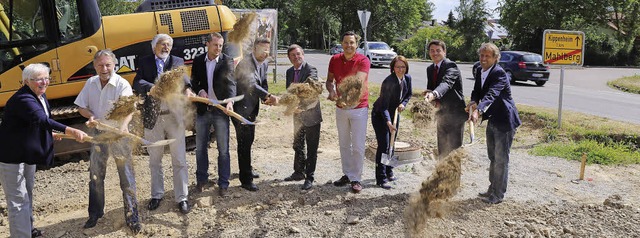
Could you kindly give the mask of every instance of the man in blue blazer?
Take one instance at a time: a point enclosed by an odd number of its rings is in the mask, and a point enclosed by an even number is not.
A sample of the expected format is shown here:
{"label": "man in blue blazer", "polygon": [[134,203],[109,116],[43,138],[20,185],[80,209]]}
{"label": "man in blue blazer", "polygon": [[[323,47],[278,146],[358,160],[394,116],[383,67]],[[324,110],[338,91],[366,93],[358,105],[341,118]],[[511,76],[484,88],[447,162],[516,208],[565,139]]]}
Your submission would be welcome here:
{"label": "man in blue blazer", "polygon": [[446,58],[446,44],[442,41],[438,40],[434,40],[428,43],[429,54],[434,63],[427,68],[427,89],[429,90],[425,95],[425,100],[434,101],[438,109],[436,113],[438,157],[442,158],[446,157],[449,153],[462,145],[464,130],[464,124],[468,116],[465,110],[465,105],[462,87],[462,77],[456,63]]}
{"label": "man in blue blazer", "polygon": [[[196,161],[197,165],[196,174],[196,192],[202,192],[208,182],[209,172],[208,146],[210,139],[210,129],[213,125],[216,139],[218,154],[217,162],[219,194],[221,196],[225,196],[229,185],[230,169],[229,138],[229,117],[226,112],[215,107],[201,103],[197,103],[196,132]],[[222,50],[224,42],[224,37],[215,31],[214,33],[208,34],[206,40],[207,52],[194,58],[192,70],[192,89],[201,97],[218,100],[222,100],[236,96],[236,83],[233,77],[234,71],[233,58],[223,53]],[[226,110],[233,110],[233,102],[229,102],[226,106]]]}
{"label": "man in blue blazer", "polygon": [[[180,211],[184,214],[188,213],[190,209],[187,201],[188,195],[188,171],[186,159],[185,125],[184,125],[182,108],[174,108],[170,111],[166,104],[148,95],[157,78],[162,72],[167,71],[184,64],[183,59],[170,55],[174,40],[167,34],[157,34],[151,42],[154,54],[139,59],[137,72],[132,85],[137,94],[142,95],[144,102],[142,110],[145,140],[154,141],[169,139],[175,139],[170,148],[172,160],[173,180],[175,200]],[[146,207],[150,210],[154,210],[158,208],[164,195],[164,184],[162,168],[162,159],[165,147],[150,147],[146,149],[149,154],[149,165],[151,172],[151,199]],[[191,91],[188,77],[184,77],[186,95],[195,95]]]}
{"label": "man in blue blazer", "polygon": [[[316,168],[317,156],[322,118],[320,104],[316,99],[314,107],[294,114],[294,140],[293,145],[294,153],[294,173],[283,180],[288,181],[296,181],[305,180],[302,189],[307,190],[311,189],[314,178],[314,173]],[[294,83],[308,83],[308,80],[313,80],[317,82],[317,68],[304,61],[304,51],[299,45],[294,44],[288,47],[288,57],[293,66],[286,71],[286,87],[289,88]],[[305,154],[305,143],[307,148]]]}
{"label": "man in blue blazer", "polygon": [[4,192],[8,217],[10,237],[42,237],[42,232],[33,226],[33,189],[35,181],[36,165],[52,165],[54,154],[53,145],[54,135],[53,130],[70,134],[81,143],[87,134],[74,128],[63,125],[51,119],[51,110],[45,94],[50,82],[50,69],[43,64],[35,63],[24,67],[22,75],[22,87],[15,94],[10,97],[5,106],[0,127],[0,150],[2,154],[0,158],[0,183]]}
{"label": "man in blue blazer", "polygon": [[490,185],[487,191],[479,194],[483,201],[490,204],[496,204],[502,202],[507,187],[508,179],[508,168],[510,148],[517,128],[521,123],[516,106],[511,94],[510,81],[506,73],[497,63],[500,57],[499,49],[493,43],[483,43],[478,51],[481,65],[475,75],[475,83],[468,109],[472,112],[468,118],[475,122],[482,116],[482,120],[488,120],[486,132],[487,152],[490,160],[489,175]]}
{"label": "man in blue blazer", "polygon": [[[267,71],[268,64],[267,59],[270,49],[270,40],[266,38],[259,38],[254,41],[253,50],[251,54],[245,56],[239,63],[235,72],[235,76],[237,83],[236,87],[238,95],[244,95],[244,99],[234,103],[234,111],[250,121],[255,121],[259,111],[260,101],[268,105],[273,105],[277,103],[277,98],[268,92]],[[244,125],[237,120],[232,120],[236,130],[237,148],[239,168],[239,178],[241,183],[241,187],[250,191],[256,191],[259,189],[253,182],[254,177],[251,164],[251,149],[255,136],[255,125]]]}

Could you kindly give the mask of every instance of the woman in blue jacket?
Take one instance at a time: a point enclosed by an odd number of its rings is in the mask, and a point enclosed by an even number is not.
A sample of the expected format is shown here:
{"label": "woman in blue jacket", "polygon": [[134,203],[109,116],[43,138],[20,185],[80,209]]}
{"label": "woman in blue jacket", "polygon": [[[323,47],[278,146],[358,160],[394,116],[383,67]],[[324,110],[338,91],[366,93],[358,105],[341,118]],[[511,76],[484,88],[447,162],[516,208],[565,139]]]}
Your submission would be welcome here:
{"label": "woman in blue jacket", "polygon": [[391,74],[383,81],[381,88],[380,95],[373,105],[371,121],[376,135],[377,144],[376,159],[376,185],[387,190],[391,188],[388,182],[396,180],[393,174],[393,167],[382,164],[381,159],[383,152],[387,154],[391,136],[396,134],[399,124],[399,117],[397,125],[393,125],[393,118],[400,116],[395,113],[397,108],[398,114],[404,110],[412,94],[411,77],[407,72],[409,71],[409,66],[405,57],[398,56],[392,60],[390,67]]}
{"label": "woman in blue jacket", "polygon": [[49,68],[43,64],[31,64],[24,68],[22,75],[23,86],[7,101],[0,126],[0,150],[3,154],[0,158],[0,179],[6,198],[11,237],[33,237],[42,236],[41,232],[33,227],[33,218],[32,213],[34,177],[37,164],[50,165],[53,159],[53,143],[54,135],[52,130],[63,132],[71,135],[77,140],[81,142],[87,134],[79,130],[69,127],[50,119],[50,109],[45,93],[50,81]]}

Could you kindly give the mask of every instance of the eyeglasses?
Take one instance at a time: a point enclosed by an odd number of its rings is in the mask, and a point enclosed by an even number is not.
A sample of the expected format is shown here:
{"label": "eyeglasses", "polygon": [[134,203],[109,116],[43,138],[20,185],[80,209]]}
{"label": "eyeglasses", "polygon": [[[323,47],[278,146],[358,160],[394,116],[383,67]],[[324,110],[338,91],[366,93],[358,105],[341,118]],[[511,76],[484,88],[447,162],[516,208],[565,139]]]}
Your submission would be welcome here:
{"label": "eyeglasses", "polygon": [[30,81],[39,83],[44,82],[46,82],[44,81],[48,82],[52,79],[49,77],[43,77],[45,78],[30,79]]}

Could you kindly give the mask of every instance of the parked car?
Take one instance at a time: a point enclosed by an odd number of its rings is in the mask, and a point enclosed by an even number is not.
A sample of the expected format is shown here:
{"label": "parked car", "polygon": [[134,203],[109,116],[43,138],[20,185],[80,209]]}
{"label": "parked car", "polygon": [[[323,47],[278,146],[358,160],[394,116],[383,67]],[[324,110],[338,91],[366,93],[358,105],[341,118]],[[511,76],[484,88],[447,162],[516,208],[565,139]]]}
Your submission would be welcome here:
{"label": "parked car", "polygon": [[[506,72],[510,79],[511,83],[518,81],[534,81],[539,86],[543,86],[549,79],[550,74],[548,66],[544,65],[542,56],[539,54],[521,51],[502,51],[499,63]],[[481,66],[479,61],[474,64],[472,71],[474,77],[477,72],[477,68]]]}
{"label": "parked car", "polygon": [[338,54],[343,52],[343,50],[342,45],[336,45],[334,46],[330,49],[329,53],[332,55]]}
{"label": "parked car", "polygon": [[367,56],[369,59],[372,65],[390,65],[391,62],[397,55],[392,48],[390,48],[388,44],[384,42],[377,42],[369,41],[368,44],[369,52],[365,52],[364,46],[365,42],[362,42],[357,50],[357,52]]}

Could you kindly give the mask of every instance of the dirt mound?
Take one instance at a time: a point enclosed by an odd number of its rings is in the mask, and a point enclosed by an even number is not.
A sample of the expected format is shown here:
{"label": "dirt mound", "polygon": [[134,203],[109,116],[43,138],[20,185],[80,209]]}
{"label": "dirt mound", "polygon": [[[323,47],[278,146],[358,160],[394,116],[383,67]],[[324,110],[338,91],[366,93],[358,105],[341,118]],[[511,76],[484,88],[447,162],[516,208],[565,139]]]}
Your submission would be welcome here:
{"label": "dirt mound", "polygon": [[410,110],[413,114],[413,120],[414,126],[419,127],[425,127],[429,125],[435,121],[435,114],[437,109],[433,105],[433,104],[424,100],[416,100]]}
{"label": "dirt mound", "polygon": [[112,108],[107,114],[106,119],[109,120],[121,121],[129,115],[137,111],[136,106],[140,98],[134,95],[130,96],[122,96],[117,99],[114,103]]}
{"label": "dirt mound", "polygon": [[353,108],[359,104],[359,100],[361,96],[364,83],[355,75],[349,76],[344,78],[340,83],[337,88],[338,93],[339,97],[336,103],[339,106],[343,108]]}
{"label": "dirt mound", "polygon": [[258,15],[254,12],[250,12],[252,13],[244,14],[243,17],[236,22],[233,27],[233,31],[229,33],[228,40],[231,42],[238,43],[244,41],[244,39],[250,36],[251,31],[252,27],[249,27],[254,21]]}
{"label": "dirt mound", "polygon": [[299,83],[291,84],[287,90],[287,93],[280,98],[279,104],[287,107],[283,114],[290,115],[296,112],[304,111],[315,107],[318,102],[318,96],[322,93],[323,89],[322,84],[316,79],[309,79],[304,83]]}
{"label": "dirt mound", "polygon": [[461,180],[461,161],[469,156],[464,148],[460,148],[453,151],[442,160],[438,162],[432,175],[427,180],[423,181],[419,193],[412,197],[408,206],[405,211],[406,229],[407,234],[412,237],[417,237],[423,229],[427,218],[430,217],[441,217],[445,211],[447,206],[446,200],[452,197],[457,193]]}

